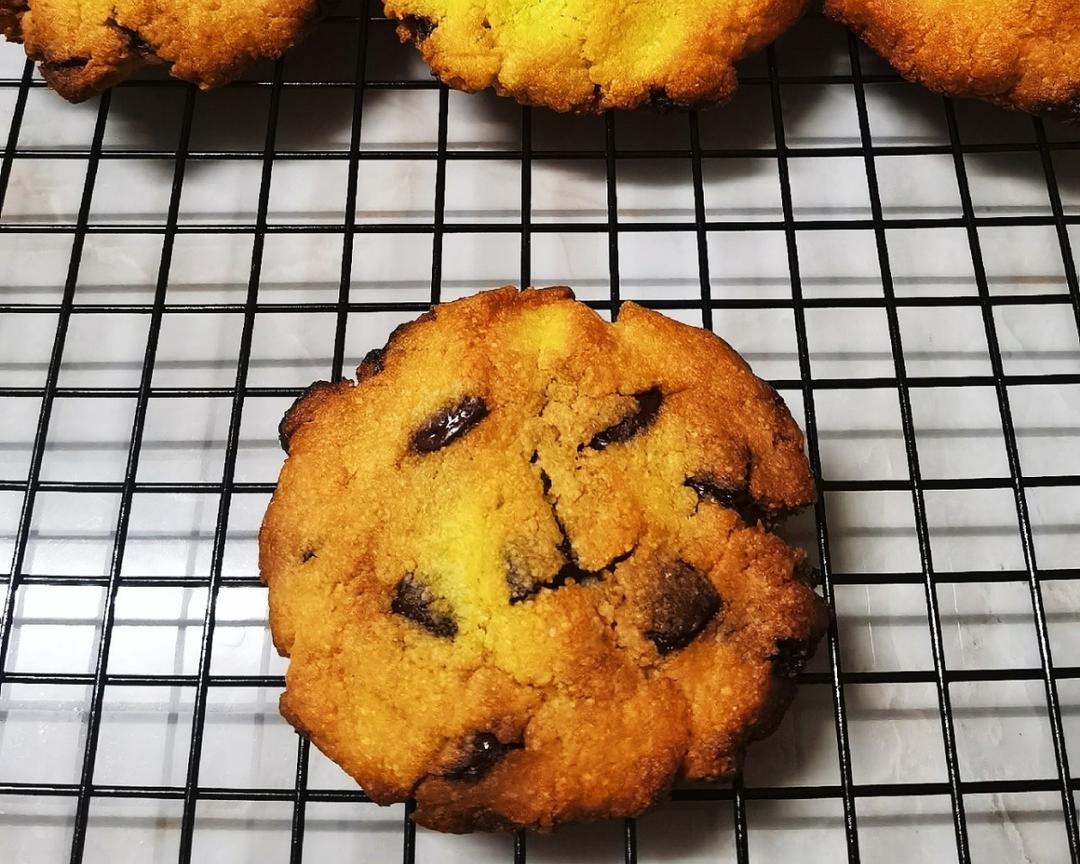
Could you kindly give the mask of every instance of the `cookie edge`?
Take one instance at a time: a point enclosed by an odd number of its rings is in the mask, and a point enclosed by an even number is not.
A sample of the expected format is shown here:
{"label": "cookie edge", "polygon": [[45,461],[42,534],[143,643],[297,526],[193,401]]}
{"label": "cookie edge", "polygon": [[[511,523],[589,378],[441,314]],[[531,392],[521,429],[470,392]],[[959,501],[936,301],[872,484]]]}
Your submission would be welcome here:
{"label": "cookie edge", "polygon": [[263,55],[237,56],[228,64],[212,64],[189,75],[180,75],[175,72],[175,63],[162,58],[152,50],[147,51],[136,44],[137,35],[114,23],[111,29],[126,40],[125,55],[117,66],[97,69],[93,56],[79,59],[79,65],[72,65],[72,58],[56,58],[48,48],[27,45],[21,19],[30,11],[30,0],[0,0],[0,34],[13,44],[23,44],[28,58],[38,64],[42,76],[50,88],[69,102],[80,103],[114,87],[144,69],[153,66],[167,66],[171,76],[194,84],[204,91],[211,90],[231,82],[253,65],[263,60],[276,59],[303,39],[316,25],[322,17],[324,0],[312,0],[313,11],[299,26],[289,42],[281,51]]}
{"label": "cookie edge", "polygon": [[1004,109],[1045,117],[1059,122],[1080,123],[1080,83],[1070,96],[1059,102],[1049,101],[1039,101],[1033,102],[1016,98],[1013,90],[999,93],[980,93],[974,86],[968,89],[952,87],[936,76],[912,64],[906,68],[896,62],[894,52],[890,50],[889,40],[885,38],[871,25],[857,21],[845,10],[843,0],[824,0],[823,11],[828,18],[848,28],[866,45],[891,66],[904,80],[921,86],[933,93],[946,97],[972,99],[990,103]]}

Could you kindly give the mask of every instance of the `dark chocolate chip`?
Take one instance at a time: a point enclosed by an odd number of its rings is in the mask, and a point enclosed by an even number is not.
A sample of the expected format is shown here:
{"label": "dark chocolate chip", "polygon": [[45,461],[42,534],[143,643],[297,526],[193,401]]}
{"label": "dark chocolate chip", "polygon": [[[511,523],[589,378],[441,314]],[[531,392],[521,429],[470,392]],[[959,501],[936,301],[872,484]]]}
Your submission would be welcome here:
{"label": "dark chocolate chip", "polygon": [[365,355],[357,369],[357,378],[362,381],[372,377],[382,372],[385,367],[385,349],[372,349]]}
{"label": "dark chocolate chip", "polygon": [[695,475],[685,480],[684,485],[694,490],[700,500],[710,502],[735,511],[746,525],[755,525],[758,521],[769,522],[770,512],[753,498],[748,489],[721,480],[711,475]]}
{"label": "dark chocolate chip", "polygon": [[665,88],[656,88],[651,91],[649,97],[648,104],[652,107],[664,112],[669,112],[677,107],[676,103],[671,98]]}
{"label": "dark chocolate chip", "polygon": [[524,748],[524,742],[503,742],[491,732],[478,732],[473,735],[467,749],[459,759],[445,771],[443,776],[452,780],[472,782],[478,781],[484,777],[512,751]]}
{"label": "dark chocolate chip", "polygon": [[328,381],[316,381],[306,388],[293,402],[280,421],[278,427],[279,443],[283,451],[288,453],[292,435],[295,430],[291,428],[295,411],[302,402],[315,393],[327,389],[333,389],[340,386]]}
{"label": "dark chocolate chip", "polygon": [[654,387],[633,395],[636,405],[622,420],[594,436],[587,446],[596,450],[602,450],[611,445],[628,441],[645,430],[655,421],[662,403],[662,395],[659,387]]}
{"label": "dark chocolate chip", "polygon": [[789,638],[776,639],[774,654],[770,656],[773,672],[777,676],[783,678],[795,678],[804,668],[812,653],[812,645],[805,640]]}
{"label": "dark chocolate chip", "polygon": [[420,44],[430,37],[434,32],[438,25],[430,19],[420,16],[407,16],[403,22],[410,32],[415,43]]}
{"label": "dark chocolate chip", "polygon": [[157,55],[153,46],[143,38],[139,31],[112,21],[112,26],[127,39],[130,50],[145,58],[151,58]]}
{"label": "dark chocolate chip", "polygon": [[483,420],[488,414],[486,403],[481,397],[467,396],[455,404],[444,408],[428,419],[412,437],[411,445],[414,451],[423,454],[435,452],[447,446],[464,435]]}
{"label": "dark chocolate chip", "polygon": [[306,563],[312,559],[316,557],[316,552],[312,549],[305,549],[302,554],[302,563]]}
{"label": "dark chocolate chip", "polygon": [[406,575],[395,587],[391,603],[391,611],[419,624],[436,636],[444,638],[453,638],[457,633],[457,624],[453,617],[448,613],[436,608],[437,600],[427,585],[412,575]]}
{"label": "dark chocolate chip", "polygon": [[687,646],[700,634],[721,609],[722,599],[706,575],[684,562],[679,561],[663,569],[657,581],[656,594],[651,612],[649,628],[645,632],[646,637],[653,642],[659,654],[665,655]]}

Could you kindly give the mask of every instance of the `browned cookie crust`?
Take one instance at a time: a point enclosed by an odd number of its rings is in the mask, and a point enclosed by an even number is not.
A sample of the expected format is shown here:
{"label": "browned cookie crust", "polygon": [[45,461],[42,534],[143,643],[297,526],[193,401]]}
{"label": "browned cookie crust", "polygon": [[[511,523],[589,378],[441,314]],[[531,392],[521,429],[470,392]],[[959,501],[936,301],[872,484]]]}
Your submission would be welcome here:
{"label": "browned cookie crust", "polygon": [[747,742],[773,729],[794,692],[794,680],[827,625],[823,604],[811,588],[805,555],[770,533],[767,526],[815,498],[801,433],[778,396],[719,338],[627,302],[612,326],[560,288],[525,292],[504,288],[439,307],[396,333],[386,348],[368,355],[354,381],[316,384],[287,413],[279,432],[289,455],[260,534],[260,573],[270,589],[270,619],[276,646],[290,658],[281,712],[381,804],[417,798],[416,821],[445,831],[553,826],[567,821],[637,814],[664,795],[674,780],[724,777],[739,766]]}
{"label": "browned cookie crust", "polygon": [[1080,3],[1075,0],[905,0],[825,0],[826,13],[852,27],[870,45],[906,77],[944,94],[980,97],[1003,106],[1034,112],[1048,112],[1072,119],[1080,118]]}
{"label": "browned cookie crust", "polygon": [[43,75],[52,87],[70,101],[80,101],[114,85],[147,65],[166,64],[174,76],[194,82],[206,90],[229,82],[253,62],[279,56],[300,37],[316,15],[319,0],[0,0],[0,31],[10,40],[24,42],[28,56],[40,62]]}
{"label": "browned cookie crust", "polygon": [[561,111],[601,111],[612,108],[632,109],[650,101],[665,107],[723,101],[733,95],[737,85],[734,63],[766,46],[799,18],[808,0],[691,0],[678,4],[591,0],[385,0],[385,13],[400,20],[399,37],[416,44],[436,76],[451,86],[471,92],[492,88],[525,104],[546,106]]}

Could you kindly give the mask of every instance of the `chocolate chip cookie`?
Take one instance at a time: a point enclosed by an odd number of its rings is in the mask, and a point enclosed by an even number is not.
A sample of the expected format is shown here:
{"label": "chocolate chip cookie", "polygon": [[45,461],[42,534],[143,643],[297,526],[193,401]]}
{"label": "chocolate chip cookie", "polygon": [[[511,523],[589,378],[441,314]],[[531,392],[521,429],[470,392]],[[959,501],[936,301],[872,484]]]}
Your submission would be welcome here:
{"label": "chocolate chip cookie", "polygon": [[441,830],[548,828],[568,821],[637,814],[661,797],[676,779],[723,778],[739,767],[747,743],[771,731],[794,693],[794,680],[826,627],[825,608],[813,589],[805,555],[769,531],[776,522],[815,499],[801,433],[778,395],[715,335],[626,302],[615,324],[607,323],[564,288],[520,291],[504,288],[438,307],[395,331],[386,347],[366,355],[354,380],[315,384],[289,409],[278,431],[288,456],[260,533],[260,570],[269,590],[271,627],[277,648],[290,659],[280,710],[381,804],[416,798],[416,822]]}
{"label": "chocolate chip cookie", "polygon": [[806,0],[692,0],[674,5],[653,0],[631,3],[609,0],[385,0],[385,14],[399,19],[399,37],[416,44],[436,76],[451,86],[472,92],[490,88],[526,104],[546,106],[561,111],[592,112],[612,108],[631,109],[650,102],[665,107],[722,101],[733,95],[737,85],[734,63],[764,47],[797,20],[807,5]]}
{"label": "chocolate chip cookie", "polygon": [[935,0],[825,0],[826,13],[854,28],[864,40],[905,76],[944,94],[979,97],[1007,107],[1028,111],[1057,113],[1074,119],[1080,118],[1080,4],[1073,0],[956,0],[946,3]]}
{"label": "chocolate chip cookie", "polygon": [[52,88],[71,101],[81,101],[116,84],[147,65],[167,65],[173,75],[208,89],[229,82],[255,61],[279,56],[300,37],[316,15],[319,0],[160,0],[150,3],[143,0],[0,0],[0,31],[8,40],[24,42],[28,56],[40,63],[41,72]]}

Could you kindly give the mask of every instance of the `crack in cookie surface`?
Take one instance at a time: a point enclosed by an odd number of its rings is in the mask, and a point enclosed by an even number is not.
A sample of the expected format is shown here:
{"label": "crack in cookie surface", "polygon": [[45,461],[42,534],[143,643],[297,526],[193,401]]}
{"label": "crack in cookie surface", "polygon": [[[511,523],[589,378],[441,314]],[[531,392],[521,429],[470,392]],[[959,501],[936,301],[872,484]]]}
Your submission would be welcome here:
{"label": "crack in cookie surface", "polygon": [[274,643],[291,657],[281,709],[377,800],[386,803],[416,795],[418,822],[445,830],[524,826],[544,828],[575,819],[634,815],[657,800],[678,776],[700,779],[726,775],[790,697],[791,683],[825,626],[821,602],[807,584],[804,555],[715,499],[735,488],[781,511],[807,504],[815,496],[801,436],[782,402],[719,338],[628,303],[610,325],[562,289],[520,292],[504,288],[444,306],[403,330],[352,381],[315,387],[293,405],[282,427],[288,458],[260,535],[260,570],[269,586]]}

